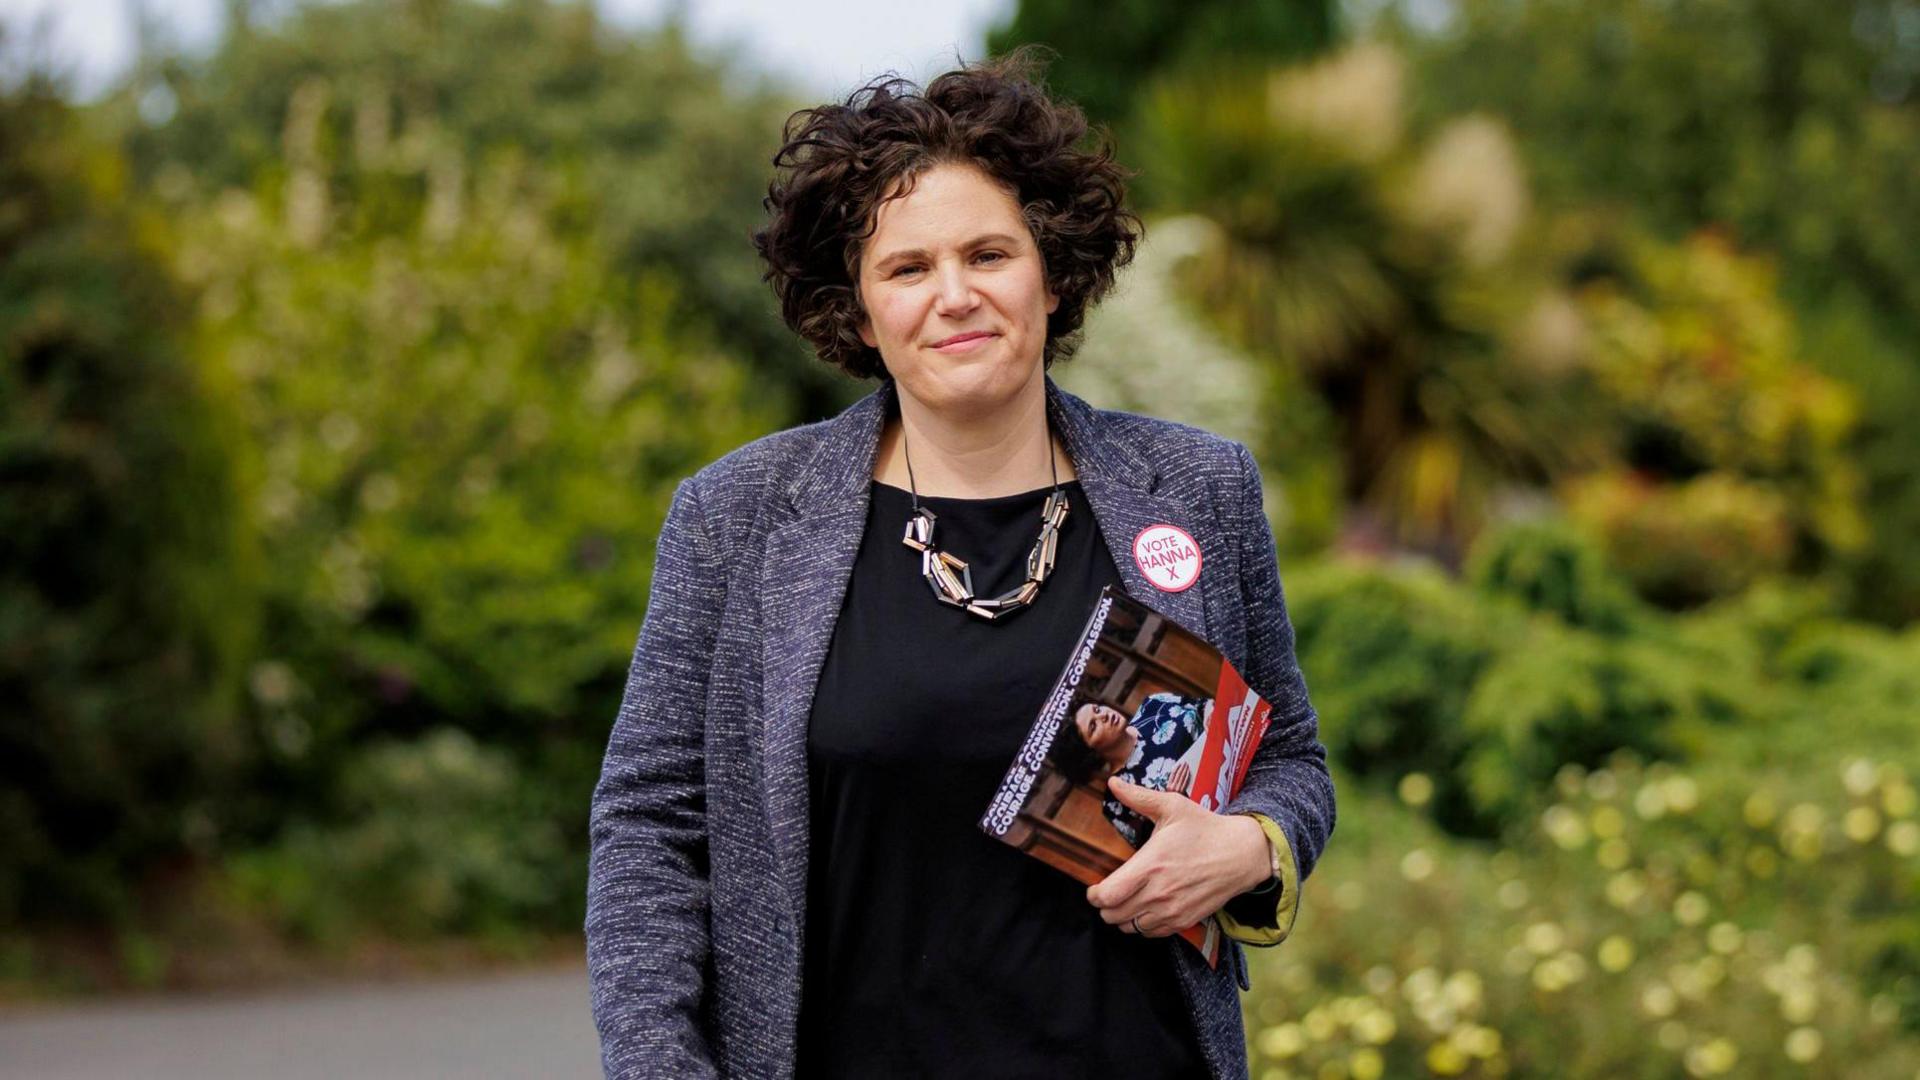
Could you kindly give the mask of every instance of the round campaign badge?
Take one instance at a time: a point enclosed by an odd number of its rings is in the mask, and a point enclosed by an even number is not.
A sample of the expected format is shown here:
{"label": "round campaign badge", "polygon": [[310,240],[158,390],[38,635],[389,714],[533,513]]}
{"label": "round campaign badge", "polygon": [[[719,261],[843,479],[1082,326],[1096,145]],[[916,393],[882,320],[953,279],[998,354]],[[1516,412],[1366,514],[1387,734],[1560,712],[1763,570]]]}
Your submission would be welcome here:
{"label": "round campaign badge", "polygon": [[1156,588],[1166,592],[1180,592],[1188,588],[1197,580],[1201,567],[1201,555],[1197,544],[1185,530],[1171,524],[1157,523],[1139,531],[1133,543],[1133,555],[1142,573]]}

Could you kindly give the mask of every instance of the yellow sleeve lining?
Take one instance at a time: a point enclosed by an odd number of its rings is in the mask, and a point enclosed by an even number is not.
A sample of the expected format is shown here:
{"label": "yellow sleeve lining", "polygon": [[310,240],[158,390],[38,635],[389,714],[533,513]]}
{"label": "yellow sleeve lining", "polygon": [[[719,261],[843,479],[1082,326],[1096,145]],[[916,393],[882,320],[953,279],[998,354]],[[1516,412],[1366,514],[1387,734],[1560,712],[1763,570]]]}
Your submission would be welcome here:
{"label": "yellow sleeve lining", "polygon": [[1246,816],[1254,818],[1260,825],[1274,851],[1278,853],[1280,868],[1280,887],[1274,926],[1249,926],[1237,920],[1224,907],[1215,915],[1224,934],[1245,944],[1257,946],[1272,946],[1281,943],[1291,932],[1298,908],[1298,884],[1296,863],[1288,840],[1277,824],[1265,815],[1255,812],[1246,812]]}

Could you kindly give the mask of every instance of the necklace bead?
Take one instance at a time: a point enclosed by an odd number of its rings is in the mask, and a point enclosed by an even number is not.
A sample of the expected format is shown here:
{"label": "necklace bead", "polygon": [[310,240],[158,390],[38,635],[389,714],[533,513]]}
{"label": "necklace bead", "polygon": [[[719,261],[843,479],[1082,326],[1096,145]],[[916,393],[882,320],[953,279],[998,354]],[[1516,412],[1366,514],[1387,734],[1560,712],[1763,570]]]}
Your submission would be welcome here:
{"label": "necklace bead", "polygon": [[976,597],[968,562],[939,549],[935,540],[937,516],[929,509],[920,505],[903,427],[902,445],[906,458],[913,504],[902,539],[904,545],[921,553],[921,572],[938,602],[963,609],[991,622],[1031,604],[1054,567],[1059,535],[1070,506],[1066,492],[1060,488],[1049,431],[1049,463],[1054,485],[1043,507],[1041,530],[1027,558],[1025,580],[1018,586],[995,598]]}

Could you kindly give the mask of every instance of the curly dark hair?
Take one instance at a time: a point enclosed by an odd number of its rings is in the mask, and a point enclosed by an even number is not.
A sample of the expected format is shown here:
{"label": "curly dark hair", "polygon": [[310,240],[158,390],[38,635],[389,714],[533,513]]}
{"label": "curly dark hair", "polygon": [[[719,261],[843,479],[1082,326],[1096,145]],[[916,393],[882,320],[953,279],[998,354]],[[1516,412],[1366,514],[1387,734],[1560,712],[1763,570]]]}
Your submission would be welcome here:
{"label": "curly dark hair", "polygon": [[1106,294],[1146,230],[1139,218],[1123,206],[1128,169],[1114,161],[1111,139],[1103,128],[1092,151],[1075,148],[1089,129],[1080,107],[1049,95],[1042,79],[1046,48],[1028,43],[988,62],[965,64],[936,78],[923,91],[894,74],[873,80],[840,103],[799,110],[789,116],[773,163],[778,171],[763,202],[771,220],[752,235],[788,326],[814,346],[818,357],[858,378],[887,377],[880,354],[858,336],[865,314],[856,288],[861,255],[883,201],[910,193],[917,177],[940,164],[975,166],[1007,189],[1019,206],[1043,260],[1047,287],[1061,299],[1048,321],[1042,366],[1049,368],[1075,350],[1086,310]]}

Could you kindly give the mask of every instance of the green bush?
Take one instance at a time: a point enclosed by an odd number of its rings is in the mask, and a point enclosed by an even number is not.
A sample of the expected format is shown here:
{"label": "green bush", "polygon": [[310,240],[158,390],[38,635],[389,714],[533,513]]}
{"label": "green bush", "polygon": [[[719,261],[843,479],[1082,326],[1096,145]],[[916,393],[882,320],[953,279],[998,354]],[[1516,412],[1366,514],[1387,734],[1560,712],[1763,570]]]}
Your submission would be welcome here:
{"label": "green bush", "polygon": [[[1920,1065],[1920,980],[1911,969],[1912,942],[1920,939],[1920,833],[1913,782],[1903,770],[1859,758],[1838,771],[1684,771],[1621,754],[1600,770],[1565,769],[1551,786],[1555,801],[1498,849],[1449,840],[1404,806],[1343,786],[1341,835],[1308,881],[1294,934],[1278,951],[1254,954],[1254,991],[1244,999],[1254,1076],[1568,1076],[1911,1077]],[[1432,787],[1415,773],[1400,785],[1406,801],[1424,811]]]}
{"label": "green bush", "polygon": [[0,700],[0,880],[0,922],[124,921],[148,870],[211,849],[225,824],[224,798],[247,760],[246,741],[236,722],[245,655],[260,609],[258,555],[244,529],[233,450],[237,424],[222,384],[197,373],[185,353],[184,297],[169,278],[143,217],[124,208],[120,161],[77,137],[74,115],[41,85],[0,88],[0,513]]}
{"label": "green bush", "polygon": [[574,908],[586,885],[583,871],[557,821],[533,812],[524,794],[525,778],[507,753],[480,745],[458,729],[439,729],[412,743],[382,741],[361,750],[345,772],[339,823],[295,822],[271,846],[234,857],[230,866],[231,888],[244,905],[297,935],[332,943],[369,931],[404,937],[448,934],[509,935],[527,926],[549,922],[553,910]]}
{"label": "green bush", "polygon": [[1296,634],[1296,649],[1322,724],[1322,737],[1335,761],[1354,773],[1377,781],[1417,769],[1431,770],[1440,781],[1438,816],[1451,827],[1464,832],[1488,832],[1490,827],[1455,774],[1471,747],[1461,720],[1475,685],[1506,647],[1524,633],[1525,617],[1515,609],[1490,603],[1432,568],[1415,563],[1398,569],[1353,563],[1303,564],[1290,571],[1287,584],[1289,612]]}
{"label": "green bush", "polygon": [[1476,539],[1468,554],[1464,579],[1488,595],[1511,597],[1529,610],[1552,615],[1567,625],[1613,636],[1626,633],[1645,621],[1646,609],[1608,565],[1604,550],[1596,540],[1564,519],[1555,517],[1511,522],[1489,530]]}
{"label": "green bush", "polygon": [[[1330,752],[1343,767],[1378,784],[1418,770],[1433,780],[1436,820],[1459,834],[1490,836],[1531,810],[1557,769],[1568,763],[1593,765],[1620,748],[1685,760],[1757,716],[1764,707],[1750,684],[1752,646],[1698,640],[1641,614],[1620,583],[1604,576],[1591,554],[1557,526],[1531,525],[1488,537],[1476,560],[1478,587],[1454,583],[1431,568],[1325,564],[1295,571],[1289,578],[1289,602],[1301,658]],[[1608,629],[1606,634],[1563,622],[1561,612]]]}

